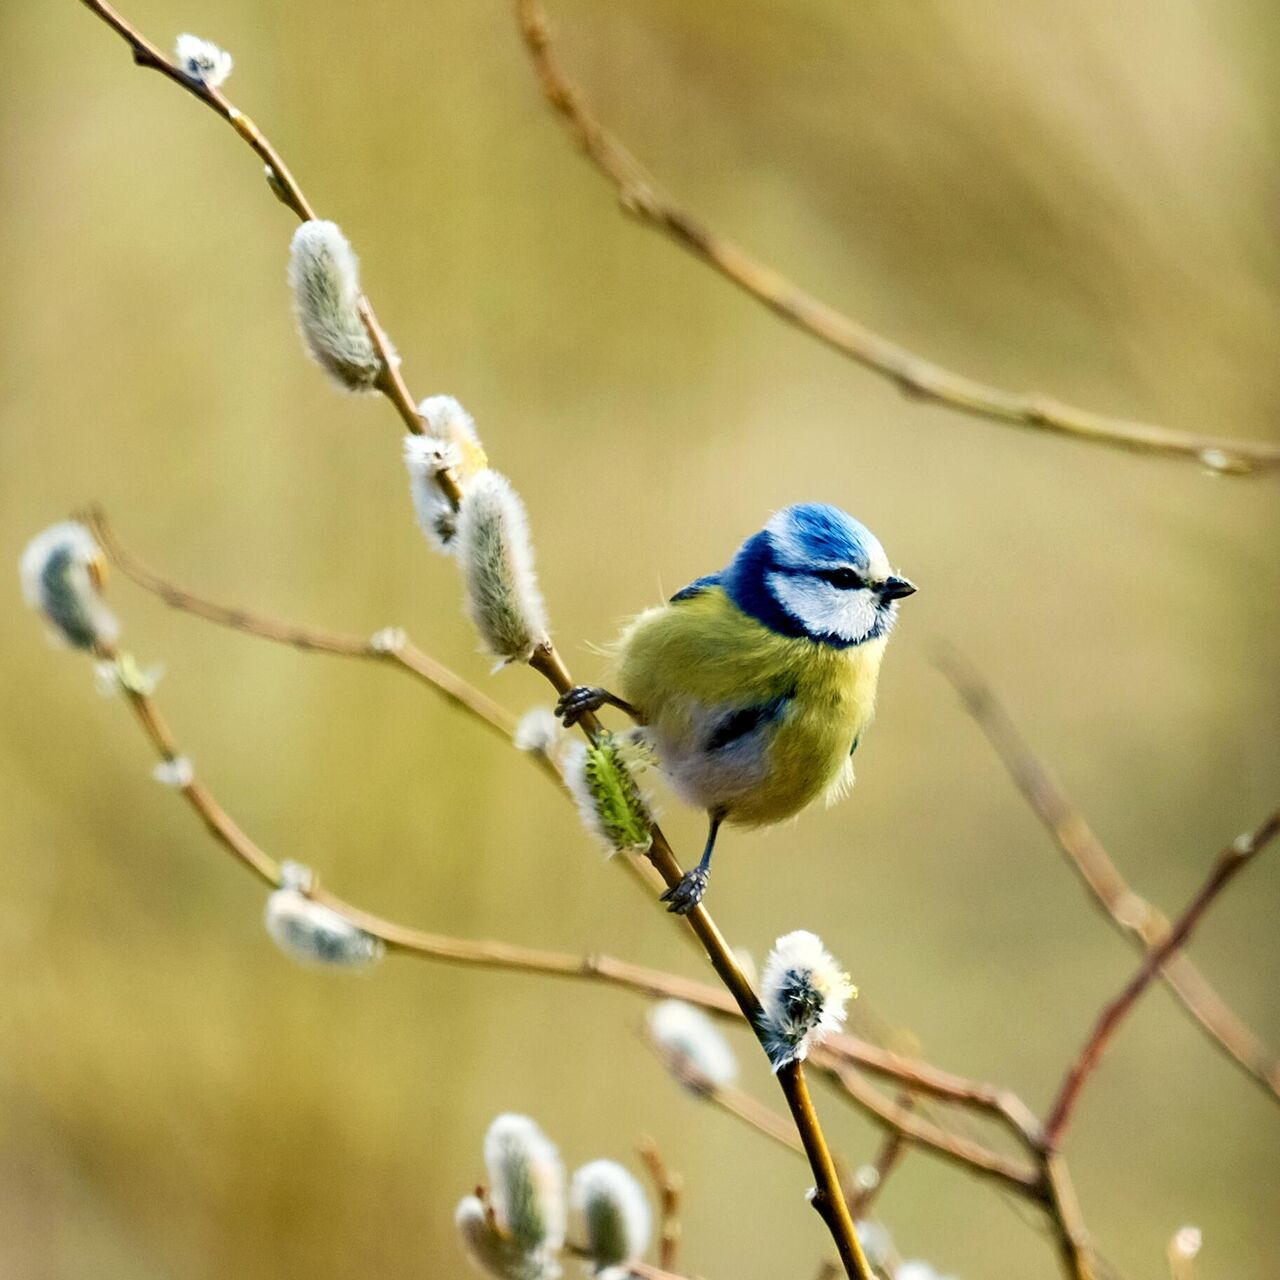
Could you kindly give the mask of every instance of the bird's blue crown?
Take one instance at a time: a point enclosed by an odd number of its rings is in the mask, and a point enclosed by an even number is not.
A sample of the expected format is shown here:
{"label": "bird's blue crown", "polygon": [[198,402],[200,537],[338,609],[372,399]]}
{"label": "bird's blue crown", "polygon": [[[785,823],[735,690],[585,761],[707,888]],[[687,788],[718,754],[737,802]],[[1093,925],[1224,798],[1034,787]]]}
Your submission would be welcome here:
{"label": "bird's blue crown", "polygon": [[915,589],[905,578],[893,576],[881,544],[867,528],[843,511],[828,504],[806,503],[785,508],[743,544],[730,566],[716,578],[739,608],[778,634],[805,638],[837,648],[853,647],[887,634],[896,617],[897,601]]}

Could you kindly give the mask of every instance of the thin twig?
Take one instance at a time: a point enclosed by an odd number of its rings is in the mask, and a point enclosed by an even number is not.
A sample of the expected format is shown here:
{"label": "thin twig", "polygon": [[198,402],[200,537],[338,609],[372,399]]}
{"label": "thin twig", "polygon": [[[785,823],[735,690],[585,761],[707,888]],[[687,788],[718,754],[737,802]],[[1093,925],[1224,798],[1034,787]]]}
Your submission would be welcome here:
{"label": "thin twig", "polygon": [[993,1152],[973,1140],[952,1134],[915,1114],[911,1108],[885,1096],[850,1067],[839,1065],[835,1069],[843,1087],[865,1112],[884,1127],[902,1136],[905,1140],[926,1146],[945,1159],[963,1166],[978,1174],[991,1178],[1025,1195],[1034,1194],[1039,1182],[1036,1171],[1016,1161]]}
{"label": "thin twig", "polygon": [[1054,1241],[1067,1276],[1074,1280],[1097,1280],[1098,1272],[1091,1243],[1065,1161],[1058,1152],[1045,1150],[1041,1163],[1041,1187],[1044,1206]]}
{"label": "thin twig", "polygon": [[1238,474],[1280,468],[1280,444],[1189,433],[1158,425],[1112,417],[1077,408],[1044,395],[1010,392],[952,372],[884,337],[812,295],[675,205],[636,158],[601,126],[574,85],[564,75],[551,48],[548,20],[539,0],[515,0],[519,27],[546,99],[562,119],[583,153],[616,190],[621,208],[643,224],[661,232],[787,322],[864,367],[892,381],[904,394],[973,416],[1013,426],[1050,432],[1129,450],[1190,459],[1219,472]]}
{"label": "thin twig", "polygon": [[669,1169],[655,1141],[651,1138],[644,1138],[640,1144],[638,1150],[652,1183],[659,1206],[659,1266],[669,1271],[675,1270],[678,1265],[682,1229],[680,1210],[683,1179]]}
{"label": "thin twig", "polygon": [[[1143,951],[1160,945],[1168,937],[1170,925],[1164,914],[1130,888],[1083,814],[1032,749],[980,673],[951,650],[939,654],[938,665],[998,755],[1014,783],[1113,925]],[[1159,974],[1217,1048],[1234,1060],[1273,1100],[1280,1101],[1280,1058],[1241,1020],[1189,957],[1181,953],[1171,956]]]}
{"label": "thin twig", "polygon": [[1052,1151],[1058,1147],[1074,1113],[1080,1094],[1122,1021],[1154,980],[1167,959],[1187,942],[1199,921],[1221,893],[1244,868],[1249,865],[1280,831],[1280,810],[1276,810],[1252,831],[1241,836],[1219,854],[1208,877],[1171,928],[1165,940],[1149,952],[1134,975],[1119,994],[1101,1012],[1089,1037],[1065,1077],[1045,1125],[1045,1146]]}
{"label": "thin twig", "polygon": [[[905,1134],[899,1129],[893,1128],[886,1135],[878,1151],[871,1161],[857,1170],[854,1180],[855,1184],[853,1193],[850,1198],[850,1207],[856,1221],[867,1217],[892,1173],[899,1167],[909,1150],[910,1144]],[[897,1105],[906,1111],[914,1110],[914,1099],[910,1093],[904,1093],[897,1098]]]}

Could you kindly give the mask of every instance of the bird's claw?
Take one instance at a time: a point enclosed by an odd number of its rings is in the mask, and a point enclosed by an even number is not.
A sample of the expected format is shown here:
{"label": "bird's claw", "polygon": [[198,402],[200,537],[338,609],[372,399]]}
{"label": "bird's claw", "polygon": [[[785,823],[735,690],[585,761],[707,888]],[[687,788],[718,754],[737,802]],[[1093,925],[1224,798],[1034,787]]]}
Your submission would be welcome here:
{"label": "bird's claw", "polygon": [[566,728],[572,728],[584,715],[598,711],[606,704],[607,696],[605,689],[594,686],[575,686],[562,695],[555,705],[555,713],[562,721]]}
{"label": "bird's claw", "polygon": [[661,896],[661,900],[668,903],[668,911],[683,916],[692,911],[701,901],[706,891],[709,875],[707,871],[701,868],[695,868],[684,873],[680,881],[669,889]]}

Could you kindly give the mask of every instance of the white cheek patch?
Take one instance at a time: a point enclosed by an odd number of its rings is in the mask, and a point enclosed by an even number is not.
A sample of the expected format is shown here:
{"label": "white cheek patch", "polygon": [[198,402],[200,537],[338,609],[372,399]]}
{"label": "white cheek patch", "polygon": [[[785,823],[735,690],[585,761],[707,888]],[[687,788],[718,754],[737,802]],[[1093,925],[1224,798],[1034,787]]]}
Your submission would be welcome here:
{"label": "white cheek patch", "polygon": [[785,610],[813,635],[832,635],[849,642],[857,642],[868,636],[875,628],[877,621],[877,597],[867,588],[852,590],[839,588],[813,576],[773,573],[768,576],[768,588]]}

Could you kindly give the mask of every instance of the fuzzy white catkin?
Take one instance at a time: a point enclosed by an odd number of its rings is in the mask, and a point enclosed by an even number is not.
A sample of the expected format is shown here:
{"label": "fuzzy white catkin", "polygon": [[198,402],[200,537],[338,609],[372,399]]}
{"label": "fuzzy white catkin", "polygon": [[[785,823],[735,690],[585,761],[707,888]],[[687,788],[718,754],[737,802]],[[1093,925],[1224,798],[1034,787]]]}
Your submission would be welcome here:
{"label": "fuzzy white catkin", "polygon": [[459,479],[465,481],[488,465],[487,458],[472,417],[455,397],[445,395],[436,395],[419,402],[418,411],[432,436],[448,444],[455,454],[452,464],[459,472]]}
{"label": "fuzzy white catkin", "polygon": [[545,707],[534,707],[519,720],[513,735],[513,744],[519,751],[550,753],[563,738],[563,730],[553,711]]}
{"label": "fuzzy white catkin", "polygon": [[435,478],[445,471],[456,468],[459,456],[455,447],[447,440],[431,435],[410,434],[404,438],[403,457],[410,483],[410,493],[417,522],[432,549],[442,554],[453,554],[457,532],[457,513]]}
{"label": "fuzzy white catkin", "polygon": [[867,1258],[873,1267],[886,1268],[889,1264],[894,1252],[892,1238],[887,1228],[877,1220],[858,1220],[855,1225],[858,1237]]}
{"label": "fuzzy white catkin", "polygon": [[559,1250],[565,1241],[566,1215],[563,1167],[557,1149],[529,1117],[507,1113],[496,1118],[488,1129],[484,1146],[484,1157],[489,1179],[489,1192],[498,1228],[525,1251]]}
{"label": "fuzzy white catkin", "polygon": [[766,1050],[776,1070],[793,1061],[803,1059],[812,1046],[843,1026],[847,1001],[857,993],[850,980],[814,933],[799,930],[778,938],[766,961],[761,980],[761,1026]]}
{"label": "fuzzy white catkin", "polygon": [[527,1251],[495,1230],[480,1199],[473,1195],[463,1198],[455,1212],[455,1222],[467,1257],[477,1269],[500,1280],[552,1280],[560,1274],[559,1265],[547,1251],[542,1249]]}
{"label": "fuzzy white catkin", "polygon": [[405,439],[404,458],[410,476],[411,492],[418,524],[432,548],[443,554],[452,554],[457,534],[458,515],[449,498],[442,490],[436,479],[442,471],[449,470],[464,494],[473,477],[487,468],[487,457],[471,416],[453,396],[436,395],[419,402],[418,411],[428,430],[422,435],[411,435]]}
{"label": "fuzzy white catkin", "polygon": [[648,1201],[639,1183],[623,1166],[611,1160],[597,1160],[579,1168],[574,1174],[570,1189],[570,1202],[585,1252],[596,1270],[641,1258],[648,1246],[652,1229],[652,1215]]}
{"label": "fuzzy white catkin", "polygon": [[647,1022],[650,1035],[669,1057],[682,1082],[693,1089],[702,1086],[720,1087],[731,1084],[737,1075],[738,1066],[735,1055],[725,1038],[701,1009],[676,999],[667,999],[656,1004],[649,1010]]}
{"label": "fuzzy white catkin", "polygon": [[383,367],[359,311],[361,295],[357,258],[342,231],[332,221],[310,220],[299,226],[292,239],[288,277],[301,334],[311,357],[339,384],[350,391],[373,391]]}
{"label": "fuzzy white catkin", "polygon": [[522,502],[505,477],[489,469],[475,475],[464,491],[458,514],[457,553],[464,583],[468,612],[488,651],[506,663],[525,661],[548,639],[548,622],[543,599],[537,581],[526,513]]}
{"label": "fuzzy white catkin", "polygon": [[20,558],[19,575],[25,603],[43,614],[54,637],[72,647],[88,651],[114,642],[119,633],[118,621],[102,600],[99,587],[105,576],[105,560],[98,544],[89,529],[79,522],[67,521],[53,525],[31,539]]}
{"label": "fuzzy white catkin", "polygon": [[944,1276],[939,1273],[927,1262],[920,1260],[906,1260],[899,1264],[895,1273],[895,1280],[954,1280],[954,1277]]}
{"label": "fuzzy white catkin", "polygon": [[336,911],[312,900],[286,876],[286,884],[269,895],[264,914],[264,923],[268,934],[283,953],[303,965],[353,969],[367,968],[381,958],[386,948],[382,941],[361,929]]}
{"label": "fuzzy white catkin", "polygon": [[178,755],[157,764],[152,768],[152,777],[163,785],[180,790],[190,786],[194,779],[194,767],[191,760],[187,756]]}
{"label": "fuzzy white catkin", "polygon": [[175,47],[175,56],[178,66],[186,75],[210,88],[216,88],[226,81],[233,68],[233,60],[230,54],[211,42],[189,33],[178,36]]}

